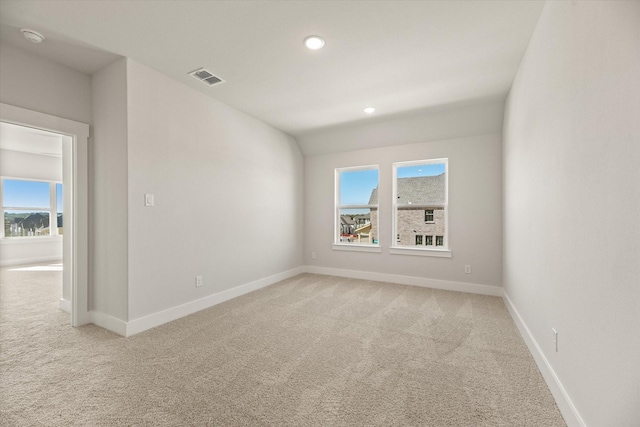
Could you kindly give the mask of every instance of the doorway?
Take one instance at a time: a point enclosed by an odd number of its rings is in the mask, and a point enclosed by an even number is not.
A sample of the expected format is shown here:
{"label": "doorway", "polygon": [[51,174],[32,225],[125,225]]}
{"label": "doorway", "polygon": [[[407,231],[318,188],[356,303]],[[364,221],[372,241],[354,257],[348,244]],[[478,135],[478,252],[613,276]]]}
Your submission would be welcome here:
{"label": "doorway", "polygon": [[[63,286],[61,308],[68,308],[71,314],[71,326],[80,326],[91,322],[88,304],[88,227],[87,196],[88,184],[87,155],[87,141],[89,134],[89,125],[6,104],[0,104],[0,122],[7,126],[21,126],[31,129],[34,133],[43,132],[59,136],[61,143],[62,175],[62,191],[61,200],[63,205],[62,234],[63,247],[62,252],[63,266]],[[59,230],[51,231],[51,225],[57,225],[57,207],[55,213],[49,206],[49,233],[55,233]],[[44,233],[44,225],[39,223],[40,233]],[[54,187],[49,186],[53,198]],[[28,232],[36,233],[33,226]],[[51,219],[55,214],[56,222]],[[19,232],[24,233],[24,226]]]}

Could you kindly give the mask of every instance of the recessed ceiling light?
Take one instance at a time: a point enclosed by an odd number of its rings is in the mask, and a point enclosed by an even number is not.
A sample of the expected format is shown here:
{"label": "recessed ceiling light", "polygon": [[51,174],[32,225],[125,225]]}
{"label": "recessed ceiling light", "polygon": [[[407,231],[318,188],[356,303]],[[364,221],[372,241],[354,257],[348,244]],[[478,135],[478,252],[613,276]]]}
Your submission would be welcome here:
{"label": "recessed ceiling light", "polygon": [[373,107],[366,107],[365,109],[364,107],[364,112],[368,114],[371,114],[375,112],[375,108]]}
{"label": "recessed ceiling light", "polygon": [[320,49],[325,46],[325,41],[321,37],[313,35],[309,36],[304,39],[304,43],[306,47],[312,50],[316,50]]}
{"label": "recessed ceiling light", "polygon": [[20,30],[24,37],[28,40],[34,43],[41,43],[45,39],[43,35],[35,31],[28,29],[24,28]]}

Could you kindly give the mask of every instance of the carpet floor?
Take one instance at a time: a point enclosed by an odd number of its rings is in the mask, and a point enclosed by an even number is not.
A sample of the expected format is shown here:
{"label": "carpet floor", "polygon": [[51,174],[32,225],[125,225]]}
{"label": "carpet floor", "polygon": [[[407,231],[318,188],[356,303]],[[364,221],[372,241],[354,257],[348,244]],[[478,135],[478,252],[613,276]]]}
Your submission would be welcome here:
{"label": "carpet floor", "polygon": [[57,308],[62,272],[3,267],[0,271],[0,424],[8,426],[491,426],[565,426],[564,421],[527,348],[500,298],[336,277],[303,274],[129,338],[123,338],[93,325],[71,329],[68,315]]}

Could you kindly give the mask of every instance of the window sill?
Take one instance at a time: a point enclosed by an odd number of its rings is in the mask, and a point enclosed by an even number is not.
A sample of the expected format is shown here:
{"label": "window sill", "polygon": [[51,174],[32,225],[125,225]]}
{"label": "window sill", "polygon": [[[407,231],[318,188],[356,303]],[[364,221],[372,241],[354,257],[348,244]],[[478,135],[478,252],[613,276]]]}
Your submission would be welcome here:
{"label": "window sill", "polygon": [[0,239],[0,244],[31,244],[51,242],[62,241],[63,237],[61,234],[57,236],[46,236],[22,237],[4,238]]}
{"label": "window sill", "polygon": [[431,249],[421,248],[399,247],[392,247],[389,251],[390,254],[401,255],[424,256],[436,257],[451,258],[452,254],[450,250],[446,249]]}
{"label": "window sill", "polygon": [[380,253],[383,251],[379,245],[366,245],[344,244],[333,244],[332,247],[333,250],[345,251],[366,252],[376,253]]}

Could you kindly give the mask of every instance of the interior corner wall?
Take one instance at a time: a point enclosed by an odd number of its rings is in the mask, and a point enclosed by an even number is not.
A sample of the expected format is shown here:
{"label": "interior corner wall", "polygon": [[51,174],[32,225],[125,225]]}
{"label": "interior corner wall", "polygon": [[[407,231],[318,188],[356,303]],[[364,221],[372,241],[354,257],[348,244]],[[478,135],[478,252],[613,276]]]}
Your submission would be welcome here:
{"label": "interior corner wall", "polygon": [[[128,175],[129,319],[135,319],[188,303],[258,280],[302,266],[303,220],[303,158],[294,138],[226,105],[221,103],[132,60],[128,60]],[[144,194],[154,194],[155,206],[147,207],[144,203]],[[203,287],[195,287],[196,275],[203,275]]]}
{"label": "interior corner wall", "polygon": [[[633,426],[640,420],[640,234],[640,2],[598,1],[594,2],[547,2],[512,88],[506,107],[504,131],[504,267],[505,291],[557,379],[557,388],[564,389],[569,405],[559,404],[569,425],[608,426]],[[559,332],[557,353],[552,338],[552,327]]]}
{"label": "interior corner wall", "polygon": [[90,141],[90,162],[92,178],[90,196],[90,229],[92,230],[90,242],[90,267],[89,310],[124,321],[128,320],[128,192],[127,144],[128,140],[127,117],[127,60],[122,58],[97,72],[92,77],[93,107],[93,136]]}
{"label": "interior corner wall", "polygon": [[298,137],[297,141],[304,155],[309,156],[418,143],[453,139],[470,136],[501,133],[504,110],[504,96],[491,98],[424,109],[408,114],[377,118],[373,117],[354,122],[318,130]]}
{"label": "interior corner wall", "polygon": [[48,114],[89,124],[91,123],[91,80],[90,76],[80,72],[46,59],[32,55],[6,43],[0,43],[0,102]]}
{"label": "interior corner wall", "polygon": [[[502,282],[502,139],[499,133],[460,138],[305,157],[305,265],[322,269],[336,269],[453,282],[458,284],[500,287]],[[449,158],[449,238],[452,258],[443,258],[389,254],[389,248],[392,242],[392,162],[430,159]],[[370,253],[333,250],[334,224],[334,172],[336,168],[379,164],[380,233],[379,238],[383,253]],[[472,265],[472,274],[464,274],[464,265]],[[311,251],[316,253],[316,259],[311,258]]]}

